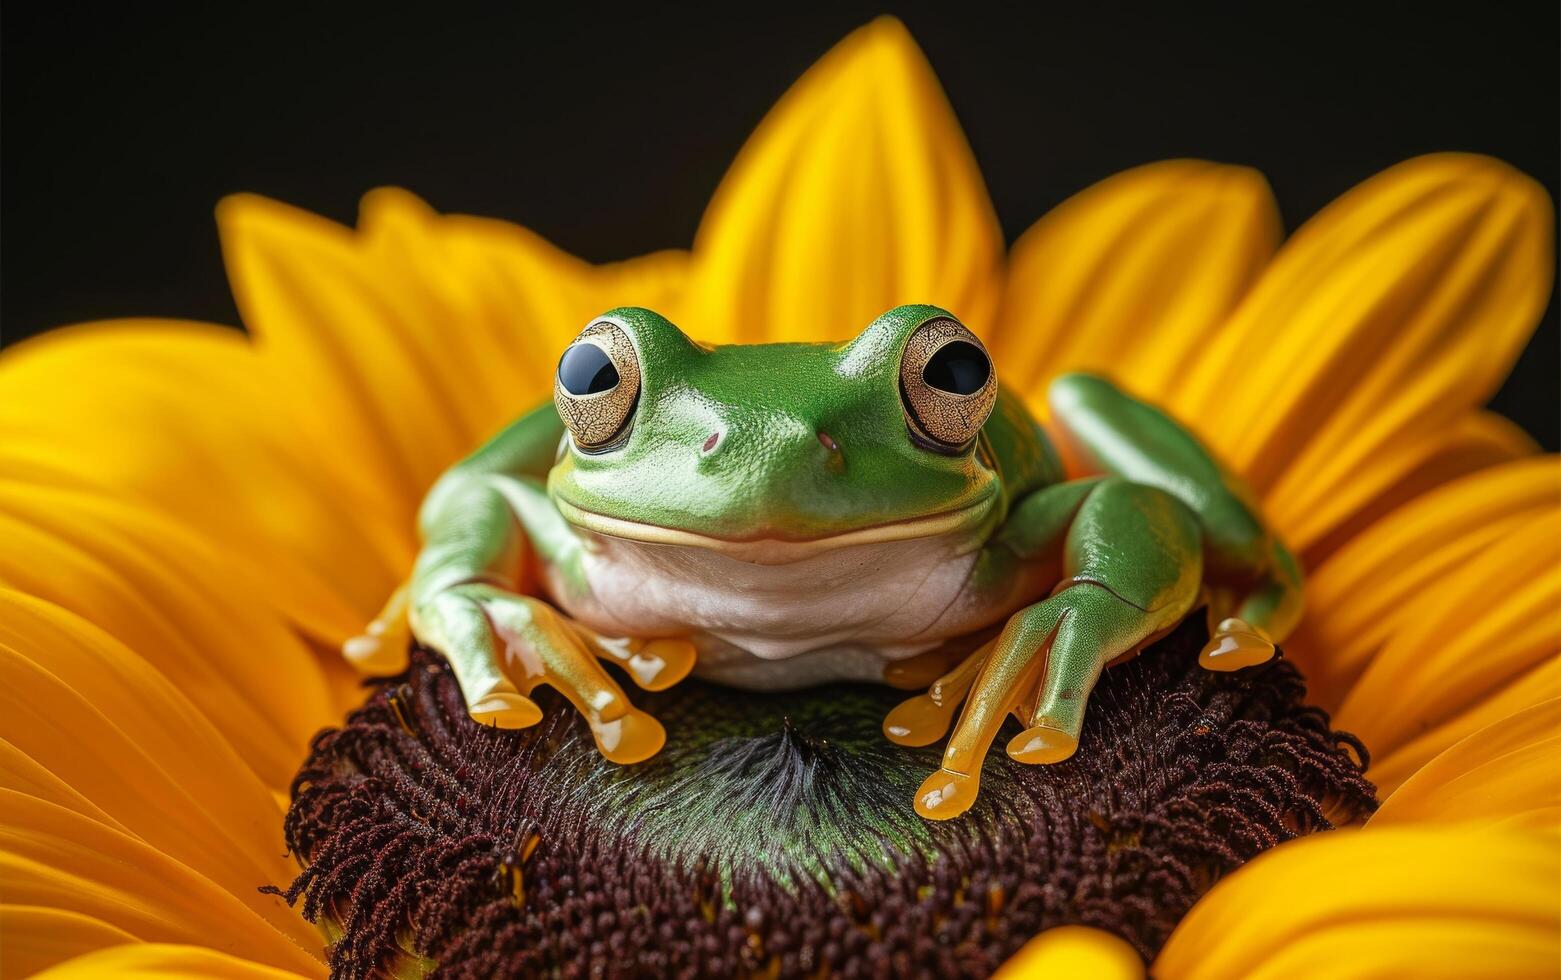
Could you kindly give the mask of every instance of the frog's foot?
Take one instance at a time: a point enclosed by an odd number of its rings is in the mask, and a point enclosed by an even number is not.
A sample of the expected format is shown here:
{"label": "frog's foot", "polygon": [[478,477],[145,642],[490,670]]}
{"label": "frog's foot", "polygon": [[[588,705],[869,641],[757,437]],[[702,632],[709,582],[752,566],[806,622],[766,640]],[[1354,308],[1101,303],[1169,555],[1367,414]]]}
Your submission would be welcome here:
{"label": "frog's foot", "polygon": [[566,696],[589,724],[600,752],[612,762],[634,763],[654,755],[664,744],[665,731],[655,719],[634,707],[597,658],[620,663],[639,686],[656,691],[677,682],[691,670],[695,657],[693,645],[681,640],[630,641],[600,637],[563,616],[542,600],[508,592],[488,584],[470,583],[447,588],[412,610],[412,627],[418,638],[444,655],[452,667],[474,720],[504,728],[528,727],[542,718],[541,710],[527,697],[538,685],[548,684]]}
{"label": "frog's foot", "polygon": [[940,769],[925,781],[916,794],[915,810],[926,819],[947,819],[967,811],[977,796],[983,760],[1008,714],[1016,714],[1026,729],[1008,742],[1007,751],[1017,762],[1046,764],[1064,761],[1077,750],[1088,697],[1105,666],[1132,653],[1161,632],[1166,614],[1145,612],[1098,583],[1080,582],[1014,615],[997,638],[921,695],[893,709],[885,723],[886,734],[900,744],[923,745],[937,740],[947,729],[954,705],[967,689],[964,707],[946,748]]}
{"label": "frog's foot", "polygon": [[347,640],[342,647],[343,658],[352,666],[365,675],[390,675],[399,673],[407,669],[412,636],[408,618],[408,584],[403,584],[395,590],[380,613],[367,626],[364,632]]}
{"label": "frog's foot", "polygon": [[1265,631],[1239,618],[1232,617],[1221,620],[1211,632],[1209,639],[1199,655],[1199,662],[1204,668],[1215,671],[1233,671],[1269,661],[1275,656],[1276,647]]}

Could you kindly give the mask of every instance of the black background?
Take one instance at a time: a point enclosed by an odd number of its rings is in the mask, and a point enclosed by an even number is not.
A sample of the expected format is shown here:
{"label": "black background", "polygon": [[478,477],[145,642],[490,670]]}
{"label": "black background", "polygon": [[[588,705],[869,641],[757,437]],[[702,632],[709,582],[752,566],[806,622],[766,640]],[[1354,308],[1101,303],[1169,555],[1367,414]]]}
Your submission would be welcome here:
{"label": "black background", "polygon": [[[221,266],[211,207],[225,193],[250,189],[349,223],[362,191],[384,183],[406,186],[439,208],[517,220],[577,254],[600,262],[690,242],[705,202],[743,140],[784,89],[834,42],[884,8],[841,3],[811,15],[789,6],[764,12],[589,8],[461,12],[450,6],[413,11],[233,4],[151,12],[139,3],[93,11],[8,2],[3,18],[3,179],[0,183],[0,329],[8,343],[60,323],[127,315],[174,316],[237,324]],[[1024,12],[960,4],[894,7],[929,55],[971,140],[1010,241],[1050,207],[1098,178],[1156,158],[1195,156],[1256,166],[1271,179],[1289,229],[1356,182],[1412,154],[1445,149],[1492,153],[1536,177],[1558,196],[1558,7],[1553,1],[1531,5],[1469,4],[1432,14],[1428,5],[1255,4],[1242,8],[1038,4]],[[1554,450],[1561,444],[1555,302],[1496,405]]]}

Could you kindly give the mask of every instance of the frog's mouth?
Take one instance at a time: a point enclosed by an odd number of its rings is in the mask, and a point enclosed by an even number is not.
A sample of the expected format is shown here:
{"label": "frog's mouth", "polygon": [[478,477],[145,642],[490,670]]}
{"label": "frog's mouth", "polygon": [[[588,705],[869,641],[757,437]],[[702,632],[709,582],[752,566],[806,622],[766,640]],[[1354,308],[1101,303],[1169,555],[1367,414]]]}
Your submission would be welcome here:
{"label": "frog's mouth", "polygon": [[978,526],[991,511],[997,495],[990,492],[974,502],[956,508],[904,520],[886,522],[820,535],[791,534],[780,528],[760,526],[750,535],[720,536],[600,514],[575,505],[559,495],[553,496],[557,509],[569,524],[595,533],[638,542],[698,548],[716,552],[738,560],[760,564],[782,564],[801,560],[822,552],[855,546],[950,535]]}

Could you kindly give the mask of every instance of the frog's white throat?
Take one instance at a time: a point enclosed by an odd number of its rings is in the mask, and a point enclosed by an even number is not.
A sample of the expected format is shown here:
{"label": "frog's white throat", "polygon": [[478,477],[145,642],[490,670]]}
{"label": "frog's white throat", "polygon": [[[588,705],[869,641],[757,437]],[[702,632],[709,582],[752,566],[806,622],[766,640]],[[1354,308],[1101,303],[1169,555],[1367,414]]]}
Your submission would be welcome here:
{"label": "frog's white throat", "polygon": [[[881,680],[882,664],[933,647],[943,638],[970,627],[965,586],[978,556],[978,535],[967,528],[928,535],[853,542],[795,550],[808,542],[748,542],[749,550],[631,539],[576,527],[586,548],[581,565],[589,593],[574,593],[557,575],[548,585],[561,606],[584,624],[610,635],[689,635],[701,650],[700,673],[713,679],[743,687],[790,688],[832,680]],[[784,560],[747,560],[761,550],[778,547],[789,551]]]}

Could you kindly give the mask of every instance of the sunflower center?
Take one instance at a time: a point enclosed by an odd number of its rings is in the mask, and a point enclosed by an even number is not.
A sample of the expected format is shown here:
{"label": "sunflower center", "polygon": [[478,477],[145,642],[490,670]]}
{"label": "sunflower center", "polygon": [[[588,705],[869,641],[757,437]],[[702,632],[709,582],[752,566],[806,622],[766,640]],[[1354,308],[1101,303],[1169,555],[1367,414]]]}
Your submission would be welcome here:
{"label": "sunflower center", "polygon": [[783,695],[749,693],[692,682],[638,700],[668,727],[668,746],[651,761],[625,768],[601,760],[587,728],[561,699],[543,698],[547,718],[534,728],[512,733],[482,728],[468,719],[453,677],[434,657],[419,651],[408,674],[380,684],[342,728],[321,733],[296,781],[286,834],[307,867],[284,894],[341,935],[330,951],[336,972],[349,976],[436,963],[441,975],[483,977],[595,968],[623,974],[893,974],[986,975],[1039,930],[1072,922],[1112,930],[1151,959],[1184,913],[1216,880],[1278,842],[1365,816],[1375,805],[1360,744],[1302,701],[1305,683],[1284,660],[1234,674],[1210,674],[1197,666],[1203,627],[1190,622],[1134,661],[1108,670],[1094,694],[1080,749],[1066,763],[1029,767],[996,752],[986,760],[980,800],[963,819],[929,824],[913,814],[912,795],[940,753],[892,746],[880,733],[881,718],[904,695],[886,688],[842,685]]}

